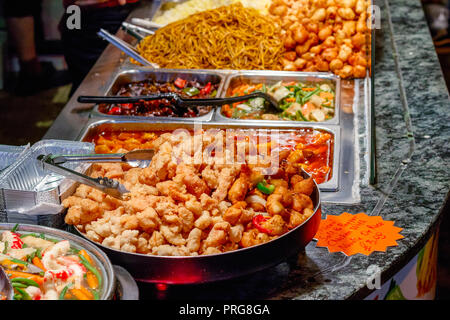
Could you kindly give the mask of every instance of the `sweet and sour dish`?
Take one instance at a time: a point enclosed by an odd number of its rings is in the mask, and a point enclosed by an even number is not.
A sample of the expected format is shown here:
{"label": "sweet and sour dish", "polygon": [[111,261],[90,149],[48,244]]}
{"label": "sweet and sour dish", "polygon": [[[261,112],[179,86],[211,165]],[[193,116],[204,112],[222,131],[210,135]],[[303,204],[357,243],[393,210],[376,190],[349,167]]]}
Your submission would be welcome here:
{"label": "sweet and sour dish", "polygon": [[[239,130],[230,135],[223,130],[216,129],[194,133],[184,130],[177,133],[160,133],[150,144],[156,152],[148,168],[132,168],[124,163],[93,164],[91,176],[95,177],[102,176],[118,180],[130,191],[123,201],[81,184],[74,194],[63,201],[63,205],[68,208],[65,222],[74,225],[90,239],[105,246],[126,252],[165,256],[191,256],[217,254],[264,243],[276,238],[301,224],[313,214],[315,205],[311,197],[315,187],[314,179],[302,177],[302,166],[309,151],[307,141],[301,142],[285,139],[285,145],[274,139],[261,139],[262,135],[249,135],[248,131]],[[307,136],[310,145],[326,144],[331,138],[331,134],[314,131]],[[128,151],[120,148],[119,152]]]}

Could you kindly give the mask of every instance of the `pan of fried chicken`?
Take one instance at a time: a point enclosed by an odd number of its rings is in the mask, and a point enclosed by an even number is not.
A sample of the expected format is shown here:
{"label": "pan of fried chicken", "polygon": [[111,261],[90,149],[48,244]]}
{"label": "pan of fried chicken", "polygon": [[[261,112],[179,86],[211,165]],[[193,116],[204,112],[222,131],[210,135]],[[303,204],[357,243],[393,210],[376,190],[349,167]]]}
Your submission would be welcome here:
{"label": "pan of fried chicken", "polygon": [[[319,226],[321,218],[320,194],[317,184],[311,176],[303,170],[300,161],[303,156],[299,148],[273,148],[268,152],[261,152],[262,144],[256,144],[244,136],[229,136],[222,130],[192,134],[188,132],[160,134],[150,145],[156,152],[147,168],[133,168],[125,163],[92,164],[89,174],[93,177],[106,177],[120,181],[129,191],[122,200],[114,198],[86,185],[79,185],[74,194],[63,201],[63,205],[68,208],[65,220],[67,224],[73,225],[80,234],[101,247],[115,264],[122,265],[139,281],[173,284],[191,284],[224,280],[249,274],[275,265],[297,253],[312,240]],[[264,145],[276,145],[276,140]],[[252,148],[256,150],[256,155],[251,152]]]}

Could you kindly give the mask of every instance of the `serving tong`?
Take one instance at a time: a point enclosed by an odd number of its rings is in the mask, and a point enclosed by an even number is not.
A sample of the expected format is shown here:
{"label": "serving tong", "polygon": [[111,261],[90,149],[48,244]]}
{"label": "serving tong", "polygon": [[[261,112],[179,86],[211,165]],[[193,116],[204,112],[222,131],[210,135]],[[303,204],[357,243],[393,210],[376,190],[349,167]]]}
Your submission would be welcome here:
{"label": "serving tong", "polygon": [[62,164],[69,162],[108,163],[124,162],[133,167],[147,168],[154,154],[154,150],[150,149],[146,149],[144,150],[137,150],[126,153],[106,154],[69,155],[55,155],[51,154],[45,155],[40,155],[36,158],[43,163],[43,168],[54,172],[73,180],[97,189],[111,196],[122,200],[124,194],[129,193],[125,186],[116,180],[105,177],[92,178],[86,175],[62,166]]}
{"label": "serving tong", "polygon": [[155,69],[159,69],[159,65],[156,64],[149,61],[139,54],[137,50],[129,44],[121,39],[111,34],[107,31],[103,29],[99,29],[101,30],[96,34],[99,36],[103,39],[107,41],[129,56],[145,66],[149,66]]}
{"label": "serving tong", "polygon": [[141,101],[146,101],[166,99],[174,99],[176,107],[185,108],[192,106],[221,106],[227,104],[239,102],[253,98],[259,97],[265,99],[271,106],[277,110],[280,110],[278,103],[272,96],[263,92],[253,92],[253,93],[241,96],[220,98],[191,99],[182,97],[175,93],[169,93],[153,94],[142,96],[79,96],[77,100],[80,103],[98,103],[118,104],[135,103]]}
{"label": "serving tong", "polygon": [[9,278],[6,274],[2,267],[0,265],[0,293],[1,293],[7,297],[7,300],[11,300],[13,299],[14,291]]}

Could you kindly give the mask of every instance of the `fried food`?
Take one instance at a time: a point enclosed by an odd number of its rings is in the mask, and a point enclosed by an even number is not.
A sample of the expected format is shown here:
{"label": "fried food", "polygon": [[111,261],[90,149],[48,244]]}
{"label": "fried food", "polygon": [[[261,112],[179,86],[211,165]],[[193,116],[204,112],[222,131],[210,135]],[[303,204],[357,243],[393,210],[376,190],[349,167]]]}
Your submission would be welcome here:
{"label": "fried food", "polygon": [[[272,240],[301,224],[312,214],[313,206],[311,183],[314,188],[312,178],[299,180],[301,168],[297,162],[291,163],[288,159],[299,160],[289,155],[278,163],[277,177],[264,173],[265,165],[251,163],[249,154],[251,139],[242,139],[232,135],[227,141],[224,130],[214,130],[210,132],[197,132],[192,136],[183,134],[167,133],[160,134],[151,144],[156,151],[149,168],[131,168],[125,164],[93,164],[91,176],[107,175],[111,171],[116,172],[115,177],[130,191],[122,201],[106,195],[99,196],[96,190],[80,184],[74,195],[64,200],[63,204],[68,210],[65,221],[76,226],[90,239],[103,245],[127,252],[169,256],[178,255],[189,256],[215,254],[246,247]],[[191,152],[186,152],[198,137],[202,138],[201,150],[203,154],[213,146],[226,142],[222,153],[216,151],[212,157],[204,157],[197,164]],[[237,163],[237,153],[231,162],[224,161],[224,154],[239,148],[246,150],[244,162]],[[275,157],[277,153],[273,152],[268,157]],[[298,151],[293,148],[291,154]]]}
{"label": "fried food", "polygon": [[368,26],[370,15],[369,10],[370,0],[273,0],[268,12],[281,26],[283,30],[283,40],[286,51],[281,62],[285,71],[332,72],[344,78],[365,78],[368,68],[370,72],[370,49],[371,35]]}

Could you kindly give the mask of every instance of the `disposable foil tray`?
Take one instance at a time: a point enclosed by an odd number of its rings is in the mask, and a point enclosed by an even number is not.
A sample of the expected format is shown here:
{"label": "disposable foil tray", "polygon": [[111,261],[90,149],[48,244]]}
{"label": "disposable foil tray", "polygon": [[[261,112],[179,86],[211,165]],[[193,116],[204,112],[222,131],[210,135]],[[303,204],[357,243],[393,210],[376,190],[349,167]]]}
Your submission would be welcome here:
{"label": "disposable foil tray", "polygon": [[25,150],[29,148],[29,145],[25,146],[16,146],[4,145],[0,145],[0,173],[4,170],[9,166],[14,163]]}
{"label": "disposable foil tray", "polygon": [[[0,221],[11,222],[33,223],[53,226],[62,222],[62,218],[59,214],[45,215],[27,215],[26,211],[36,207],[41,204],[60,205],[62,199],[64,199],[64,195],[70,193],[74,187],[73,182],[61,176],[43,169],[42,165],[36,158],[42,154],[83,154],[94,153],[94,145],[90,143],[59,140],[42,140],[34,145],[23,153],[13,164],[0,174]],[[88,164],[70,163],[66,165],[70,169],[82,172],[88,168]]]}

